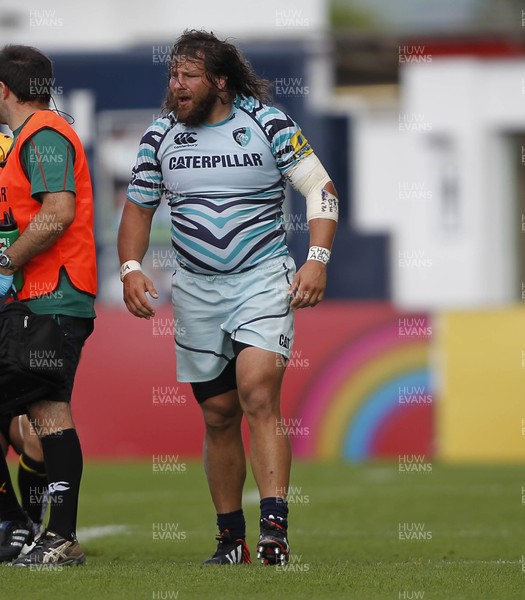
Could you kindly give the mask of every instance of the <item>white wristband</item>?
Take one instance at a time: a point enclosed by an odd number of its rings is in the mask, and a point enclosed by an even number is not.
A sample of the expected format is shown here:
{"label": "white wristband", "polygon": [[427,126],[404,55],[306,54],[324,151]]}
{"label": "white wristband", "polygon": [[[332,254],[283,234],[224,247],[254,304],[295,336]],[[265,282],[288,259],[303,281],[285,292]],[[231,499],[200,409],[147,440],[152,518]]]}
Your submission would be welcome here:
{"label": "white wristband", "polygon": [[327,265],[330,259],[331,254],[330,250],[322,247],[316,246],[311,246],[308,253],[307,260],[315,260],[323,263]]}
{"label": "white wristband", "polygon": [[124,277],[129,273],[133,271],[142,271],[141,263],[135,260],[128,260],[121,265],[120,270],[120,280],[123,281]]}

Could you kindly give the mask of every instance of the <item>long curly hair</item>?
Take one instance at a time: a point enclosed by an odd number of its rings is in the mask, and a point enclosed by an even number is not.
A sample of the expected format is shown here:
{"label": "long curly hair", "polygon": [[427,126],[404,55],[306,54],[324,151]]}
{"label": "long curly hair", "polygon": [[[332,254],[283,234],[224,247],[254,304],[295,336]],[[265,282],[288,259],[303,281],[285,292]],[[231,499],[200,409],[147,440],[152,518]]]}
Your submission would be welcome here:
{"label": "long curly hair", "polygon": [[[227,78],[226,89],[231,100],[237,95],[247,97],[253,97],[263,102],[271,101],[271,83],[255,74],[250,63],[233,44],[225,40],[220,40],[210,31],[194,30],[185,30],[172,47],[170,54],[169,72],[180,57],[203,61],[206,77],[210,83],[218,89],[216,81],[219,76]],[[170,95],[168,87],[168,93],[164,102],[164,108],[170,110],[169,101]]]}

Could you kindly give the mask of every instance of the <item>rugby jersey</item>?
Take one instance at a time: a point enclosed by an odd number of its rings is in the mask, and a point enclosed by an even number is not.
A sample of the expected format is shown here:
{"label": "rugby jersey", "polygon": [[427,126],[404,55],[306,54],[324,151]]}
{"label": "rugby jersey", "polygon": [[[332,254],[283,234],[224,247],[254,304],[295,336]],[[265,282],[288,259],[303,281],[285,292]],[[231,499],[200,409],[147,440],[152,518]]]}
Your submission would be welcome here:
{"label": "rugby jersey", "polygon": [[282,210],[285,186],[284,173],[299,161],[313,152],[297,124],[286,114],[253,98],[236,97],[231,114],[222,122],[191,127],[178,122],[173,112],[153,122],[142,137],[126,198],[141,206],[156,209],[164,196],[171,209],[171,240],[177,260],[185,267],[199,273],[236,273],[251,268],[259,263],[288,253]]}

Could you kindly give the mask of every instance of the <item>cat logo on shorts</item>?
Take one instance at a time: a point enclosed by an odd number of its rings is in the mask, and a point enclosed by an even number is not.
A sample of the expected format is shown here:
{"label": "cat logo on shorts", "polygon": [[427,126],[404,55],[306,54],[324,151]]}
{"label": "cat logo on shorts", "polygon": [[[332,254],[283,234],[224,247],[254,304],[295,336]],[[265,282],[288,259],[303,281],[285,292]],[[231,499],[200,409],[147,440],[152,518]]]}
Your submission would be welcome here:
{"label": "cat logo on shorts", "polygon": [[289,349],[290,349],[290,338],[284,335],[280,335],[279,340],[279,345],[284,348]]}

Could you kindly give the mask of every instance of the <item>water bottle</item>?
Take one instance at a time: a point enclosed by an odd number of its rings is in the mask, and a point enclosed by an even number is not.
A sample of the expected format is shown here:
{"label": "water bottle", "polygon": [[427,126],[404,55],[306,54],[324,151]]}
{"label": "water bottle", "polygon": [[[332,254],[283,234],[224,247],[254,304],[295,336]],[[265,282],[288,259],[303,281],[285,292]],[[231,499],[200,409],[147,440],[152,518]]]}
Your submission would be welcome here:
{"label": "water bottle", "polygon": [[[0,220],[0,252],[2,253],[10,247],[19,236],[19,229],[16,221],[13,215],[12,209],[9,209],[9,213],[4,211],[2,220]],[[14,274],[13,284],[18,292],[22,289],[24,281],[23,272],[20,267]]]}

